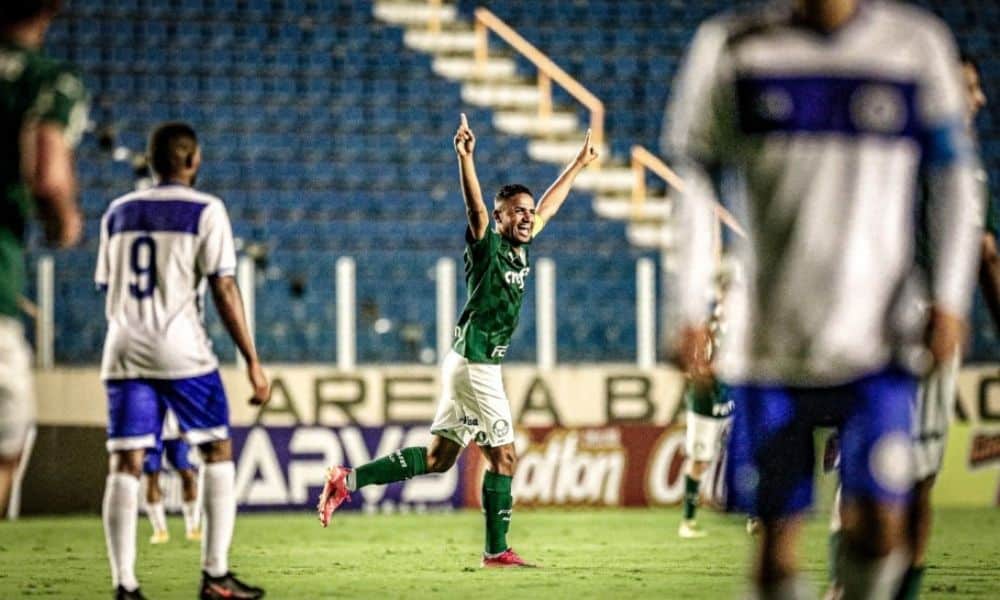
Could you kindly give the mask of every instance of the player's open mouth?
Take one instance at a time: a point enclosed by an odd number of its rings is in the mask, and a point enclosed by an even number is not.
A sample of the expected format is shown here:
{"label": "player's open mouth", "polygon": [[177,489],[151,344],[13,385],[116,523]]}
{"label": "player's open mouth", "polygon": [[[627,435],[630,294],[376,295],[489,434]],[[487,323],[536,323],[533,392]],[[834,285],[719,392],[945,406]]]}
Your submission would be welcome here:
{"label": "player's open mouth", "polygon": [[529,235],[531,231],[531,226],[532,225],[528,224],[517,225],[517,230],[521,233],[527,235]]}

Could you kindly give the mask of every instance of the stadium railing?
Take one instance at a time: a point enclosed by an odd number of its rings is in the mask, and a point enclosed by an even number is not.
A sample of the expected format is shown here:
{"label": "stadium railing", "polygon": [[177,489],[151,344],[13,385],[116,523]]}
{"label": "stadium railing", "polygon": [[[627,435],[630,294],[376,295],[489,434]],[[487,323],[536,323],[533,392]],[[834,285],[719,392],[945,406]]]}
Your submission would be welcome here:
{"label": "stadium railing", "polygon": [[55,294],[54,281],[54,260],[52,256],[46,254],[38,257],[36,281],[37,297],[34,301],[23,295],[19,297],[18,302],[21,310],[31,321],[34,326],[35,348],[35,364],[38,369],[49,369],[53,367],[54,361],[54,298]]}
{"label": "stadium railing", "polygon": [[[556,83],[590,111],[590,127],[594,146],[600,148],[604,141],[605,104],[574,78],[567,73],[546,55],[488,9],[480,7],[475,10],[475,21],[474,28],[476,42],[474,56],[481,72],[485,72],[489,54],[488,42],[490,32],[494,33],[533,64],[538,70],[539,111],[538,116],[543,122],[551,117],[553,108],[552,93],[552,83]],[[599,167],[600,157],[591,168]]]}
{"label": "stadium railing", "polygon": [[[647,198],[646,187],[646,176],[647,170],[660,177],[672,188],[678,192],[683,193],[685,188],[684,181],[660,158],[639,144],[631,147],[631,165],[634,179],[632,193],[632,214],[634,218],[642,214],[641,209]],[[713,203],[712,207],[718,219],[741,237],[745,237],[745,232],[736,219],[725,207],[718,203]]]}

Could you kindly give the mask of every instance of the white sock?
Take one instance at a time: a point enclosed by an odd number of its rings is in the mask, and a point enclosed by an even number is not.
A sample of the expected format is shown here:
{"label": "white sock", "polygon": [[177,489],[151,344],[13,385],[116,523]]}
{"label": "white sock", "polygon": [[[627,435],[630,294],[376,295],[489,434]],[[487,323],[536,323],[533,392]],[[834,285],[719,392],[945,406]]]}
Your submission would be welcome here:
{"label": "white sock", "polygon": [[202,562],[203,570],[213,577],[219,577],[228,573],[228,551],[232,538],[236,513],[235,482],[235,467],[232,461],[205,464],[200,470],[202,481],[201,487],[206,529],[203,535],[202,546]]}
{"label": "white sock", "polygon": [[346,476],[346,480],[345,483],[348,490],[353,492],[357,490],[356,475],[355,469],[351,469]]}
{"label": "white sock", "polygon": [[156,503],[147,503],[147,513],[150,521],[155,532],[162,532],[167,531],[167,524],[164,504],[161,501]]}
{"label": "white sock", "polygon": [[124,473],[112,473],[107,476],[102,509],[102,517],[114,588],[120,585],[130,591],[139,587],[134,570],[136,554],[136,534],[140,483],[138,478]]}
{"label": "white sock", "polygon": [[200,529],[200,517],[199,504],[197,500],[183,503],[182,506],[182,511],[184,519],[186,532],[189,534]]}

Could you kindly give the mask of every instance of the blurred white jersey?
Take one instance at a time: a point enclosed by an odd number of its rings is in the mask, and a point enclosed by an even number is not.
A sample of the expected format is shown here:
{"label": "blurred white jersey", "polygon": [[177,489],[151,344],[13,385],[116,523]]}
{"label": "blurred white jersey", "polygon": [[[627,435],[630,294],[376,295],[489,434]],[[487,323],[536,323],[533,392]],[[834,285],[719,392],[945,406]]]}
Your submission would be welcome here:
{"label": "blurred white jersey", "polygon": [[101,222],[100,243],[95,279],[98,286],[106,290],[106,313],[108,324],[101,369],[102,379],[142,378],[175,379],[199,376],[213,371],[219,366],[203,324],[202,308],[208,275],[226,276],[235,274],[236,260],[231,224],[221,199],[182,185],[161,185],[120,197],[111,203]]}
{"label": "blurred white jersey", "polygon": [[712,237],[714,219],[707,207],[715,200],[717,177],[734,184],[725,195],[748,230],[748,238],[735,248],[746,274],[745,288],[729,296],[730,331],[717,368],[729,381],[817,385],[845,382],[887,366],[904,337],[916,334],[917,324],[898,328],[893,322],[912,269],[918,174],[927,174],[930,192],[926,201],[931,224],[932,268],[928,284],[931,301],[957,316],[968,314],[981,218],[980,186],[974,181],[975,151],[965,126],[966,109],[954,42],[945,25],[925,10],[890,2],[861,2],[853,18],[834,33],[822,33],[796,21],[789,9],[778,6],[751,14],[719,16],[701,25],[676,83],[664,130],[663,149],[675,159],[688,187],[679,205],[680,270],[672,301],[680,323],[703,323],[715,261]]}

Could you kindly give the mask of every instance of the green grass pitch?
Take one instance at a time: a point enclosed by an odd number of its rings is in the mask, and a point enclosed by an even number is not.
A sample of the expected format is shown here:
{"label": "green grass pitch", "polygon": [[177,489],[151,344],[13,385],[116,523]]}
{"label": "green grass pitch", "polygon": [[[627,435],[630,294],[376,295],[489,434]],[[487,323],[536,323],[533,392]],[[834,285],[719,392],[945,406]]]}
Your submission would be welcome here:
{"label": "green grass pitch", "polygon": [[[480,514],[470,511],[444,514],[336,515],[329,529],[322,529],[311,514],[242,514],[238,520],[230,566],[237,574],[267,589],[269,598],[574,598],[735,598],[743,589],[749,545],[741,520],[705,511],[700,520],[711,536],[702,540],[679,540],[676,535],[678,509],[583,510],[524,510],[515,511],[511,542],[522,555],[544,567],[536,570],[482,571],[478,567],[482,530]],[[30,518],[0,526],[0,597],[110,598],[110,582],[100,519],[97,515],[61,518]],[[1000,598],[1000,509],[938,509],[925,588],[925,598]],[[144,592],[153,599],[192,598],[197,593],[199,545],[184,540],[181,519],[170,517],[172,541],[159,547],[148,544],[150,528],[146,519],[140,520],[137,570]],[[820,516],[811,521],[803,549],[803,568],[819,590],[826,580],[825,521]]]}

